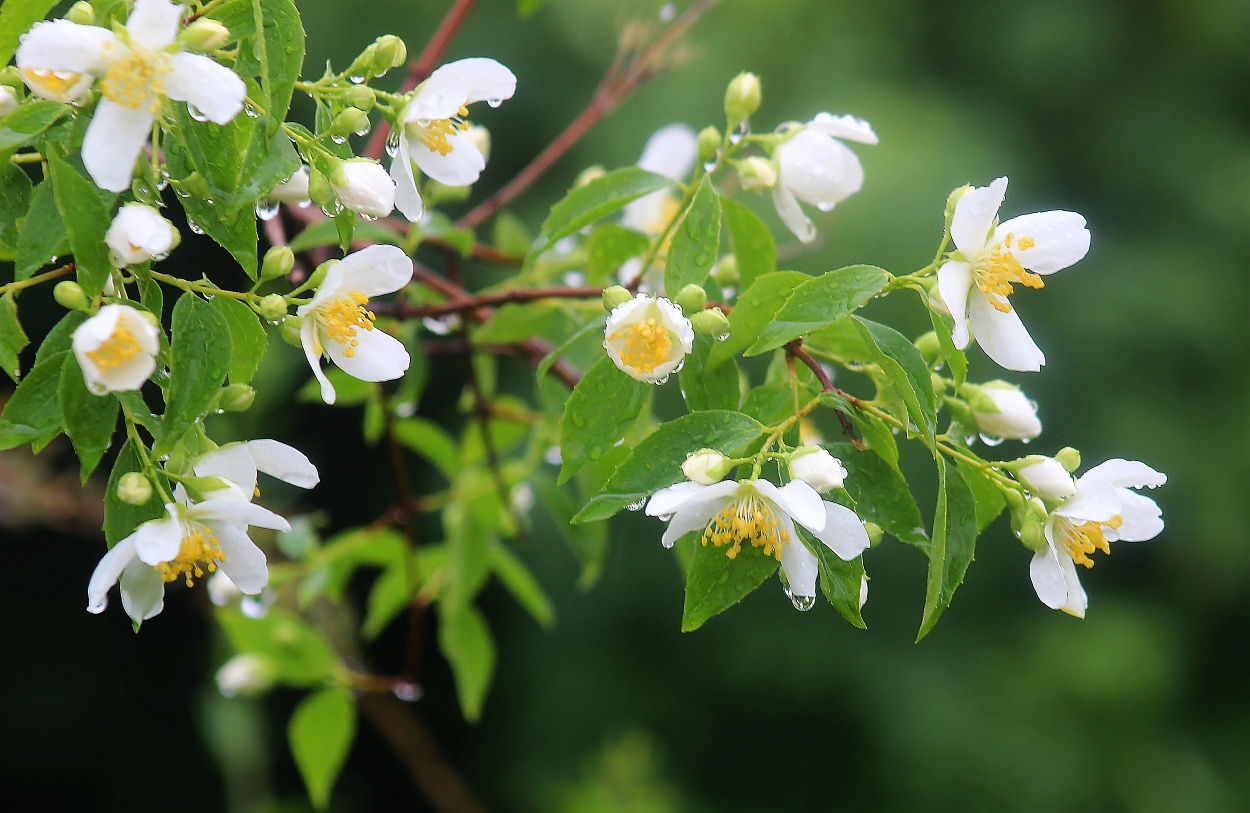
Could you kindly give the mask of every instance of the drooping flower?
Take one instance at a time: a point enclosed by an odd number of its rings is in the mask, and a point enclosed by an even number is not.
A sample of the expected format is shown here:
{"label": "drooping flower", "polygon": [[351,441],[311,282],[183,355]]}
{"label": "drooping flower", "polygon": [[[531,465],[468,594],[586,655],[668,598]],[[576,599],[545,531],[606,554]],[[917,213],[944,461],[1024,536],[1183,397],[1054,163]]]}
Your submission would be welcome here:
{"label": "drooping flower", "polygon": [[732,560],[747,543],[780,561],[797,607],[814,600],[818,571],[818,560],[797,535],[794,523],[799,523],[843,560],[849,561],[860,555],[871,543],[863,524],[853,511],[835,503],[825,501],[805,482],[797,479],[780,488],[770,482],[761,480],[724,481],[708,486],[688,481],[661,490],[651,497],[646,507],[647,515],[666,519],[669,524],[662,537],[663,545],[670,548],[679,537],[703,528],[702,544],[726,548],[726,555]]}
{"label": "drooping flower", "polygon": [[[1042,277],[1068,267],[1084,257],[1090,246],[1090,234],[1081,215],[1060,210],[1024,215],[994,225],[1008,186],[1008,179],[1002,176],[986,187],[973,188],[957,200],[949,232],[958,251],[938,270],[938,291],[955,324],[951,338],[958,349],[965,349],[973,336],[986,354],[1003,368],[1019,371],[1038,371],[1046,361],[1007,299],[1016,284],[1034,288],[1044,287]],[[971,323],[971,336],[965,318]]]}
{"label": "drooping flower", "polygon": [[868,122],[848,115],[838,117],[822,112],[780,146],[775,157],[779,169],[777,182],[772,191],[773,203],[780,218],[801,242],[808,243],[816,238],[816,228],[799,206],[799,200],[814,205],[822,211],[831,211],[835,205],[859,190],[863,182],[863,170],[858,158],[840,139],[876,145],[879,139]]}
{"label": "drooping flower", "polygon": [[819,493],[824,493],[843,486],[847,473],[841,462],[826,450],[821,448],[809,448],[792,459],[790,463],[792,472],[796,478],[806,483]]}
{"label": "drooping flower", "polygon": [[659,383],[682,367],[685,357],[693,349],[694,331],[689,319],[684,316],[679,308],[667,299],[639,294],[632,299],[614,308],[607,319],[604,346],[609,356],[619,369],[637,380],[649,383]]}
{"label": "drooping flower", "polygon": [[319,484],[319,472],[303,453],[288,445],[271,439],[257,439],[223,446],[200,457],[193,466],[195,474],[200,477],[217,476],[227,481],[231,487],[204,496],[213,499],[235,498],[250,501],[259,491],[257,487],[258,471],[298,487],[308,489]]}
{"label": "drooping flower", "polygon": [[313,300],[299,307],[297,314],[303,320],[300,328],[302,344],[311,367],[320,384],[323,401],[333,405],[336,396],[332,385],[321,369],[320,358],[324,354],[349,375],[365,381],[384,381],[401,377],[410,364],[409,354],[401,342],[383,331],[374,328],[373,315],[366,307],[370,297],[392,293],[407,285],[413,274],[413,263],[398,246],[374,245],[348,255],[329,269]]}
{"label": "drooping flower", "polygon": [[155,370],[156,364],[155,357],[159,350],[159,337],[156,329],[136,308],[119,304],[110,304],[100,308],[99,312],[82,323],[73,333],[71,345],[89,391],[96,395],[139,389]]}
{"label": "drooping flower", "polygon": [[134,165],[165,99],[189,102],[193,116],[226,125],[241,111],[246,94],[246,84],[230,69],[205,56],[181,50],[176,41],[185,7],[166,0],[137,0],[125,26],[119,33],[100,27],[58,20],[36,24],[26,35],[16,53],[16,63],[31,91],[42,97],[69,103],[80,101],[98,77],[103,95],[85,134],[81,152],[84,165],[96,184],[109,191],[122,192],[130,186]]}
{"label": "drooping flower", "polygon": [[988,397],[996,408],[995,412],[978,410],[976,404],[972,404],[973,414],[980,431],[989,437],[1022,440],[1034,439],[1041,434],[1042,426],[1037,416],[1037,407],[1018,387],[1002,381],[991,381],[981,386],[980,391]]}
{"label": "drooping flower", "polygon": [[386,216],[395,208],[396,186],[383,167],[377,162],[369,159],[359,158],[341,162],[343,173],[343,184],[331,183],[336,199],[347,209],[374,218]]}
{"label": "drooping flower", "polygon": [[486,163],[483,153],[468,134],[468,105],[484,100],[494,107],[515,93],[516,77],[509,69],[490,58],[467,58],[443,65],[424,82],[404,111],[397,152],[390,171],[396,187],[395,205],[412,222],[420,220],[424,213],[424,205],[419,194],[413,165],[431,179],[448,186],[466,186],[476,182]]}
{"label": "drooping flower", "polygon": [[123,267],[156,259],[163,259],[179,242],[179,234],[176,228],[155,209],[146,205],[134,202],[123,205],[115,216],[105,236],[105,242],[109,246],[113,265]]}
{"label": "drooping flower", "polygon": [[1152,539],[1163,530],[1164,525],[1158,505],[1151,499],[1132,490],[1144,487],[1154,488],[1167,482],[1165,475],[1140,462],[1113,458],[1089,470],[1075,482],[1074,495],[1050,513],[1044,528],[1046,548],[1036,553],[1030,564],[1030,577],[1039,599],[1049,607],[1083,618],[1088,604],[1087,596],[1078,578],[1076,565],[1094,566],[1090,555],[1097,551],[1110,554],[1109,542],[1118,541],[1136,542]]}
{"label": "drooping flower", "polygon": [[1043,499],[1060,500],[1070,498],[1075,492],[1075,482],[1068,470],[1055,458],[1036,456],[1026,458],[1029,462],[1017,471],[1019,480],[1035,494]]}

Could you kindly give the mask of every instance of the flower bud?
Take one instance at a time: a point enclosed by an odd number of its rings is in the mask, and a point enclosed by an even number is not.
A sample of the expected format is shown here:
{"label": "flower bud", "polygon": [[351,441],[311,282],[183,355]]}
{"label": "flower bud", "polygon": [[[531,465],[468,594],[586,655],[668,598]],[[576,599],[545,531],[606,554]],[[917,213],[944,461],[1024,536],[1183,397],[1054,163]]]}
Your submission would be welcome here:
{"label": "flower bud", "polygon": [[1064,447],[1055,454],[1055,459],[1070,473],[1074,473],[1080,467],[1081,459],[1080,452],[1072,447]]}
{"label": "flower bud", "polygon": [[1019,537],[1024,545],[1034,551],[1043,551],[1047,546],[1044,530],[1045,521],[1036,517],[1032,512],[1023,518],[1019,532]]}
{"label": "flower bud", "polygon": [[274,293],[267,295],[261,299],[258,306],[261,317],[271,322],[276,322],[283,319],[286,315],[288,311],[288,304],[282,295]]}
{"label": "flower bud", "polygon": [[88,300],[84,290],[78,283],[71,281],[61,281],[53,288],[54,299],[61,305],[69,310],[85,310],[88,306]]}
{"label": "flower bud", "polygon": [[[261,271],[262,279],[269,280],[288,275],[293,268],[295,257],[289,246],[273,246],[266,253],[263,260]],[[283,310],[285,314],[285,305]]]}
{"label": "flower bud", "polygon": [[270,688],[276,680],[276,668],[270,659],[257,653],[244,653],[233,657],[222,666],[216,674],[216,683],[221,694],[226,697],[233,697],[237,695],[251,695],[263,692]]}
{"label": "flower bud", "polygon": [[843,486],[847,472],[838,459],[832,456],[827,450],[818,447],[806,446],[796,450],[795,455],[790,461],[791,470],[796,478],[806,483],[818,492],[824,493]]}
{"label": "flower bud", "polygon": [[302,347],[301,329],[303,318],[298,316],[288,316],[279,323],[278,330],[279,334],[283,341],[293,346],[298,348]]}
{"label": "flower bud", "polygon": [[13,89],[19,96],[25,85],[21,73],[15,66],[11,65],[0,69],[0,86],[7,86]]}
{"label": "flower bud", "polygon": [[723,257],[716,263],[711,272],[711,276],[716,283],[723,287],[735,285],[739,280],[739,276],[738,265],[736,255],[730,254]]}
{"label": "flower bud", "polygon": [[244,412],[252,406],[255,398],[255,390],[247,384],[236,383],[228,386],[222,390],[219,401],[219,405],[222,410],[229,412]]}
{"label": "flower bud", "polygon": [[348,107],[339,113],[328,128],[328,132],[333,136],[346,136],[354,134],[359,134],[369,129],[370,125],[369,115],[357,107]]}
{"label": "flower bud", "polygon": [[481,154],[484,160],[489,160],[491,148],[491,138],[490,131],[485,127],[479,125],[471,124],[462,134],[464,138],[470,142]]}
{"label": "flower bud", "polygon": [[733,466],[719,451],[705,448],[690,454],[682,464],[683,472],[689,480],[705,485],[711,485],[722,480]]}
{"label": "flower bud", "polygon": [[1028,400],[1019,388],[1002,381],[992,381],[980,387],[965,385],[959,392],[972,391],[973,397],[965,396],[973,412],[977,425],[983,433],[991,437],[1024,440],[1035,438],[1042,432],[1042,426],[1036,412],[1036,406]]}
{"label": "flower bud", "polygon": [[740,184],[745,191],[758,193],[767,192],[774,188],[777,182],[777,173],[771,162],[759,156],[751,156],[737,163],[737,167]]}
{"label": "flower bud", "polygon": [[119,268],[150,261],[163,259],[180,241],[179,231],[154,208],[140,203],[127,203],[119,209],[106,233],[105,241],[110,250],[110,260]]}
{"label": "flower bud", "polygon": [[946,388],[946,382],[941,375],[935,372],[931,373],[931,386],[936,396],[940,398],[945,394]]}
{"label": "flower bud", "polygon": [[321,206],[328,208],[334,203],[334,192],[329,180],[323,172],[316,168],[311,168],[309,172],[307,194],[309,199]]}
{"label": "flower bud", "polygon": [[338,200],[345,208],[370,217],[381,217],[389,214],[393,210],[396,190],[395,183],[380,163],[367,159],[352,159],[332,164],[331,185]]}
{"label": "flower bud", "polygon": [[137,506],[147,503],[152,497],[153,489],[149,479],[140,472],[130,472],[123,475],[119,480],[116,489],[117,498],[124,503]]}
{"label": "flower bud", "polygon": [[378,38],[376,42],[375,74],[380,75],[391,68],[403,66],[407,61],[407,53],[406,46],[402,39],[397,36],[388,34]]}
{"label": "flower bud", "polygon": [[702,163],[713,161],[716,157],[722,141],[722,134],[715,126],[708,126],[699,132],[697,139],[698,160]]}
{"label": "flower bud", "polygon": [[84,26],[94,25],[95,21],[95,13],[94,9],[90,3],[84,0],[80,0],[74,3],[66,13],[64,18],[69,21]]}
{"label": "flower bud", "polygon": [[308,165],[303,165],[290,178],[274,187],[267,193],[266,197],[274,201],[295,204],[306,204],[310,199],[310,171]]}
{"label": "flower bud", "polygon": [[602,301],[604,309],[609,312],[633,298],[633,294],[627,289],[622,286],[617,285],[605,288],[602,294]]}
{"label": "flower bud", "polygon": [[945,207],[944,215],[946,227],[949,230],[957,203],[965,194],[973,189],[972,185],[966,184],[952,191],[948,197]]}
{"label": "flower bud", "polygon": [[674,301],[687,315],[702,310],[707,300],[706,292],[701,286],[691,283],[681,289]]}
{"label": "flower bud", "polygon": [[19,106],[19,101],[15,90],[7,85],[0,85],[0,119],[4,118]]}
{"label": "flower bud", "polygon": [[938,357],[941,351],[941,347],[939,339],[934,331],[929,331],[916,339],[914,344],[921,353],[926,363],[931,365]]}
{"label": "flower bud", "polygon": [[691,324],[696,333],[710,336],[717,339],[721,339],[729,335],[731,327],[727,316],[718,308],[708,308],[689,316]]}
{"label": "flower bud", "polygon": [[153,327],[159,330],[161,326],[160,320],[158,316],[150,311],[140,310],[138,312],[141,318]]}
{"label": "flower bud", "polygon": [[606,170],[600,165],[594,165],[587,168],[580,173],[574,181],[573,188],[580,188],[606,175]]}
{"label": "flower bud", "polygon": [[1018,469],[1017,474],[1019,480],[1035,493],[1045,499],[1058,500],[1070,497],[1076,492],[1072,477],[1058,461],[1052,458],[1033,455],[1024,459],[1025,464]]}
{"label": "flower bud", "polygon": [[228,28],[215,20],[201,17],[190,24],[180,33],[177,39],[188,50],[204,52],[214,51],[222,47],[230,38],[230,32]]}
{"label": "flower bud", "polygon": [[197,502],[212,499],[233,499],[245,502],[249,501],[251,496],[244,493],[238,485],[229,479],[215,475],[193,476],[181,478],[180,482],[191,498]]}
{"label": "flower bud", "polygon": [[863,525],[869,537],[871,546],[879,544],[883,536],[883,530],[880,526],[873,522],[864,522]]}
{"label": "flower bud", "polygon": [[757,75],[744,71],[734,78],[729,84],[726,91],[724,102],[724,109],[730,127],[734,127],[751,116],[758,108],[761,102],[761,85]]}
{"label": "flower bud", "polygon": [[330,268],[337,264],[340,260],[332,259],[324,262],[316,267],[306,283],[306,287],[315,290],[322,284]]}
{"label": "flower bud", "polygon": [[376,100],[375,92],[370,87],[363,85],[352,85],[345,95],[344,98],[348,105],[362,110],[367,112],[375,106]]}

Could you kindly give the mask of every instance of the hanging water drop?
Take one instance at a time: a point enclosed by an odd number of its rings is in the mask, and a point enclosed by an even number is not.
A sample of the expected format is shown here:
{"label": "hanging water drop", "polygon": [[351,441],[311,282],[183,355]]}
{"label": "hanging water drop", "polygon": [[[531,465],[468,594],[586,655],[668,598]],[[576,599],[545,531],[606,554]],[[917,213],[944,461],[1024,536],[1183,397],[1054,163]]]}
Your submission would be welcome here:
{"label": "hanging water drop", "polygon": [[815,596],[803,596],[794,594],[790,587],[786,586],[784,589],[785,594],[790,600],[795,609],[801,612],[805,612],[810,610],[814,607],[815,601]]}
{"label": "hanging water drop", "polygon": [[362,128],[356,131],[356,136],[365,136],[371,128],[367,125]]}
{"label": "hanging water drop", "polygon": [[187,103],[188,113],[192,119],[198,122],[205,122],[208,120],[208,116],[201,111],[194,105],[189,102]]}
{"label": "hanging water drop", "polygon": [[251,103],[246,104],[244,109],[247,116],[254,119],[259,118],[260,114],[259,112]]}
{"label": "hanging water drop", "polygon": [[347,137],[340,135],[331,135],[331,141],[337,145],[341,145],[347,142]]}
{"label": "hanging water drop", "polygon": [[396,698],[408,702],[414,702],[418,700],[422,697],[422,688],[415,683],[399,680],[393,684],[392,691]]}
{"label": "hanging water drop", "polygon": [[823,201],[816,204],[816,207],[822,212],[828,212],[834,209],[836,204],[833,202]]}
{"label": "hanging water drop", "polygon": [[203,229],[197,222],[192,219],[188,218],[187,223],[190,230],[194,233],[199,235],[203,235],[205,233]]}
{"label": "hanging water drop", "polygon": [[361,76],[352,76],[348,79],[354,84],[361,84],[364,80],[365,77]]}
{"label": "hanging water drop", "polygon": [[979,436],[982,442],[986,445],[992,447],[998,446],[1004,442],[1004,438],[1000,437],[995,437],[989,436],[982,432]]}
{"label": "hanging water drop", "polygon": [[633,502],[626,505],[626,509],[632,512],[640,511],[644,506],[646,502],[646,498]]}
{"label": "hanging water drop", "polygon": [[388,136],[385,146],[385,150],[390,157],[394,158],[398,151],[400,140],[400,133],[396,130],[392,130]]}
{"label": "hanging water drop", "polygon": [[705,172],[709,173],[713,172],[716,168],[718,164],[719,151],[715,159],[708,161],[703,164],[703,168]]}
{"label": "hanging water drop", "polygon": [[255,212],[258,218],[264,221],[269,221],[276,217],[279,211],[279,202],[266,198],[259,198],[255,203]]}
{"label": "hanging water drop", "polygon": [[488,106],[492,108],[496,108],[500,107],[502,103],[502,99],[493,98],[487,100]]}

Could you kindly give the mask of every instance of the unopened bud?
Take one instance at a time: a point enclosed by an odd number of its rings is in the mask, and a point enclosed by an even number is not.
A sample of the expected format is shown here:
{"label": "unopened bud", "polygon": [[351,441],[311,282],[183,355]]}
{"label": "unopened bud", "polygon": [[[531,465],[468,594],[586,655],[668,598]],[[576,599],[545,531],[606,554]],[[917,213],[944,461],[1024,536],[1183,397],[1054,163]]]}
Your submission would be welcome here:
{"label": "unopened bud", "polygon": [[686,314],[696,313],[702,310],[707,300],[707,295],[703,288],[697,284],[691,283],[682,288],[679,292],[674,301],[682,310]]}
{"label": "unopened bud", "polygon": [[714,281],[722,287],[735,285],[739,280],[738,262],[735,255],[730,254],[721,258],[716,264],[712,270],[711,275]]}
{"label": "unopened bud", "polygon": [[727,316],[718,308],[709,308],[700,311],[689,317],[692,326],[696,333],[710,336],[717,339],[721,339],[728,336],[731,328]]}
{"label": "unopened bud", "polygon": [[353,85],[347,92],[344,97],[346,102],[351,106],[366,111],[372,110],[376,102],[375,92],[370,87],[363,85]]}
{"label": "unopened bud", "polygon": [[1055,454],[1054,458],[1070,473],[1074,473],[1080,467],[1081,461],[1080,451],[1072,447],[1064,447]]}
{"label": "unopened bud", "polygon": [[223,389],[221,395],[219,403],[220,408],[228,412],[244,412],[252,406],[255,398],[255,390],[247,384],[231,384]]}
{"label": "unopened bud", "polygon": [[308,279],[307,287],[315,290],[322,284],[330,268],[337,264],[339,260],[331,259],[318,265]]}
{"label": "unopened bud", "polygon": [[20,93],[25,86],[20,71],[14,66],[11,65],[4,68],[0,69],[0,86],[7,86],[11,88],[16,92]]}
{"label": "unopened bud", "polygon": [[603,308],[609,312],[633,299],[633,294],[627,289],[622,286],[616,285],[604,289],[602,296]]}
{"label": "unopened bud", "polygon": [[336,159],[328,161],[325,167],[325,175],[331,186],[340,188],[346,187],[349,182],[346,165],[345,161]]}
{"label": "unopened bud", "polygon": [[378,74],[383,73],[388,69],[404,65],[407,61],[407,51],[406,46],[402,39],[397,36],[388,34],[381,37],[375,43],[377,48],[375,64]]}
{"label": "unopened bud", "polygon": [[873,522],[864,522],[864,527],[869,537],[871,545],[875,546],[879,543],[883,536],[883,530],[880,526]]}
{"label": "unopened bud", "polygon": [[1045,522],[1031,513],[1020,522],[1019,537],[1024,545],[1034,551],[1043,551],[1047,546],[1044,530]]}
{"label": "unopened bud", "polygon": [[840,461],[823,448],[812,446],[804,446],[794,452],[795,456],[790,461],[790,467],[796,478],[806,483],[818,492],[823,493],[843,486],[847,473]]}
{"label": "unopened bud", "polygon": [[759,108],[762,93],[759,79],[754,73],[744,72],[734,78],[729,84],[726,91],[724,102],[724,109],[730,127],[734,127],[751,116]]}
{"label": "unopened bud", "polygon": [[117,498],[122,502],[131,505],[144,505],[151,499],[153,491],[151,484],[146,476],[138,472],[130,472],[123,475],[119,480],[116,489]]}
{"label": "unopened bud", "polygon": [[161,326],[160,319],[157,315],[149,311],[143,310],[139,310],[140,316],[151,325],[159,330]]}
{"label": "unopened bud", "polygon": [[79,0],[79,2],[75,2],[66,13],[64,18],[69,21],[81,25],[93,25],[95,21],[95,12],[90,3],[83,0]]}
{"label": "unopened bud", "polygon": [[751,156],[737,163],[739,181],[743,189],[749,192],[761,193],[769,191],[775,187],[778,179],[777,173],[771,162],[761,156]]}
{"label": "unopened bud", "polygon": [[1036,405],[1027,398],[1019,388],[1006,382],[995,380],[975,388],[975,397],[967,399],[975,415],[975,419],[980,431],[991,437],[1026,440],[1037,437],[1042,432],[1042,425],[1038,418]]}
{"label": "unopened bud", "polygon": [[203,17],[194,21],[184,29],[178,37],[178,42],[189,50],[204,52],[216,51],[230,39],[230,32],[228,28],[215,20]]}
{"label": "unopened bud", "polygon": [[284,276],[290,273],[294,265],[294,254],[289,246],[273,246],[265,254],[262,265],[261,274],[262,279],[269,280]]}
{"label": "unopened bud", "polygon": [[462,134],[464,138],[470,142],[481,154],[484,160],[489,160],[491,148],[491,138],[490,131],[485,127],[478,125],[471,124]]}
{"label": "unopened bud", "polygon": [[594,165],[583,170],[574,181],[573,188],[580,188],[606,175],[606,171],[601,165]]}
{"label": "unopened bud", "polygon": [[941,351],[941,347],[939,339],[934,331],[929,331],[916,339],[914,343],[917,348],[921,353],[926,363],[931,365],[938,357]]}
{"label": "unopened bud", "polygon": [[346,136],[354,134],[360,134],[370,128],[370,122],[368,114],[356,107],[348,107],[339,113],[328,128],[328,132],[333,136]]}
{"label": "unopened bud", "polygon": [[71,310],[85,310],[88,305],[88,300],[84,290],[78,283],[70,281],[61,281],[53,288],[54,299],[65,308]]}
{"label": "unopened bud", "polygon": [[935,372],[931,374],[931,386],[935,394],[939,397],[944,396],[946,389],[946,383],[942,376]]}
{"label": "unopened bud", "polygon": [[949,229],[952,222],[957,202],[968,192],[974,188],[970,185],[966,184],[951,192],[946,202],[944,216],[947,229]]}
{"label": "unopened bud", "polygon": [[288,316],[279,323],[278,330],[279,334],[283,341],[297,348],[302,347],[301,327],[303,321],[303,317],[295,316]]}
{"label": "unopened bud", "polygon": [[715,159],[719,150],[722,139],[722,135],[716,127],[708,126],[698,133],[697,144],[698,156],[700,163],[706,163]]}
{"label": "unopened bud", "polygon": [[267,295],[260,300],[258,306],[261,317],[270,322],[276,322],[282,319],[286,316],[288,309],[288,304],[282,295],[274,293]]}
{"label": "unopened bud", "polygon": [[13,88],[7,85],[0,85],[0,119],[3,119],[18,107],[20,103],[18,92]]}
{"label": "unopened bud", "polygon": [[689,480],[705,485],[711,485],[723,479],[733,465],[718,451],[706,448],[690,454],[682,464],[683,472]]}
{"label": "unopened bud", "polygon": [[308,198],[320,206],[327,207],[333,203],[334,197],[333,189],[326,175],[317,168],[311,168],[308,177]]}
{"label": "unopened bud", "polygon": [[1075,495],[1075,487],[1072,477],[1056,459],[1034,455],[1024,459],[1017,471],[1018,478],[1032,491],[1045,499],[1058,500],[1067,498]]}

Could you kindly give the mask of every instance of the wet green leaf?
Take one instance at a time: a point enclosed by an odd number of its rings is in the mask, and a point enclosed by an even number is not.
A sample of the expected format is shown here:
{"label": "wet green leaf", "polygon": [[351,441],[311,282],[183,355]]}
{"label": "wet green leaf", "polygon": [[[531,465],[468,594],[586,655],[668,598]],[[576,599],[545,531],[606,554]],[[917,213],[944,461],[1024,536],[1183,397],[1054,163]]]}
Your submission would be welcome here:
{"label": "wet green leaf", "polygon": [[665,288],[670,298],[675,298],[687,284],[701,284],[706,281],[718,255],[719,248],[721,217],[720,199],[713,186],[710,177],[704,176],[681,222],[673,236],[665,260]]}
{"label": "wet green leaf", "polygon": [[560,447],[562,460],[559,482],[563,483],[584,465],[597,459],[623,439],[646,405],[651,393],[651,385],[636,380],[619,370],[611,359],[604,357],[587,370],[568,400],[561,423]]}
{"label": "wet green leaf", "polygon": [[887,272],[874,266],[854,265],[835,270],[811,279],[795,288],[785,303],[777,312],[774,320],[747,350],[746,355],[756,355],[776,349],[795,339],[821,328],[854,311],[881,291],[889,279]]}

